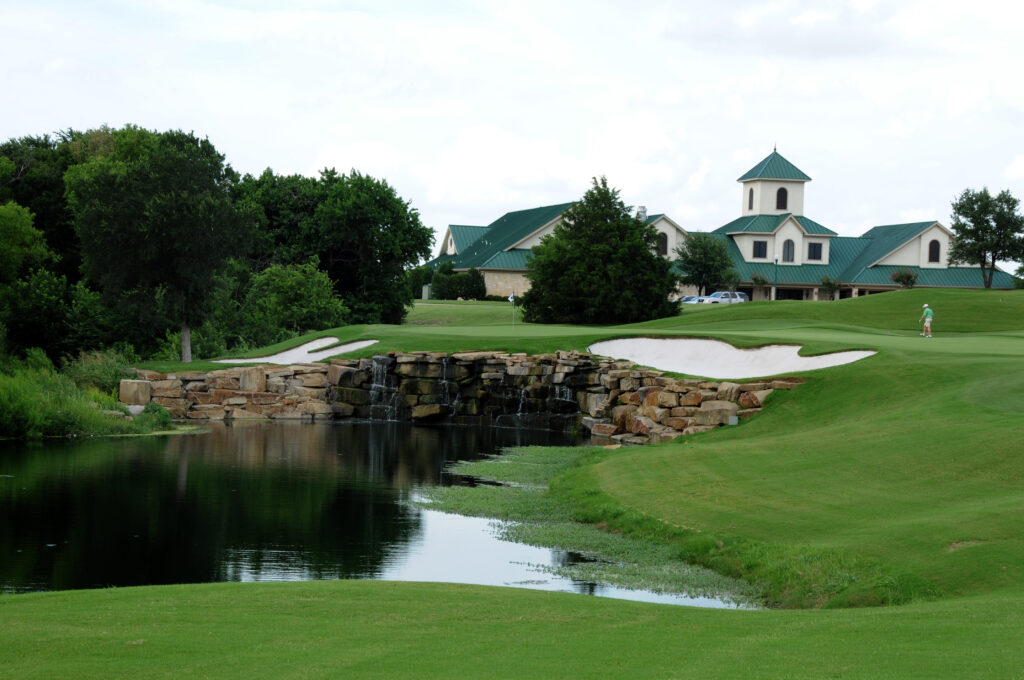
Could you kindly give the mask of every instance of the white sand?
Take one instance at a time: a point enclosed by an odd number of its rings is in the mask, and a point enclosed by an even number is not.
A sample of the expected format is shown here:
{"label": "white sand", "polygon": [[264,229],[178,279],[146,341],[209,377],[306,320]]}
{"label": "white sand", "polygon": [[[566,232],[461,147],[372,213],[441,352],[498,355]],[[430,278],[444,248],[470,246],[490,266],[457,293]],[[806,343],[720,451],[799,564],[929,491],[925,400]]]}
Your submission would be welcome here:
{"label": "white sand", "polygon": [[849,351],[809,357],[798,356],[799,346],[789,345],[774,345],[753,349],[740,349],[722,341],[684,338],[672,339],[640,338],[626,338],[596,343],[589,348],[591,353],[627,360],[662,370],[716,379],[729,379],[750,378],[821,369],[850,363],[874,355],[873,351]]}
{"label": "white sand", "polygon": [[328,357],[360,349],[375,344],[378,340],[362,340],[324,349],[320,349],[338,343],[339,339],[335,337],[324,337],[309,342],[297,347],[268,357],[254,358],[244,358],[217,360],[218,363],[258,363],[287,365],[291,364],[310,363]]}

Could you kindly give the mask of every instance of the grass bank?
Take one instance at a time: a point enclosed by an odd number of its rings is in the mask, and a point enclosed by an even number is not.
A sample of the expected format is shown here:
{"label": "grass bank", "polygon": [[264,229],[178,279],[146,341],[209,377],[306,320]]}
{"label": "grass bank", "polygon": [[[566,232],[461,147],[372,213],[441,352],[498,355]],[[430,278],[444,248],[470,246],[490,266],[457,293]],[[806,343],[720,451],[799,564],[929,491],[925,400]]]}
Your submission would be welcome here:
{"label": "grass bank", "polygon": [[676,546],[669,543],[645,540],[621,533],[608,531],[598,523],[577,522],[577,511],[567,498],[550,495],[548,486],[557,476],[597,458],[605,451],[599,447],[528,447],[505,450],[500,456],[452,465],[450,473],[501,483],[497,486],[486,485],[433,487],[422,490],[419,505],[454,513],[494,518],[509,522],[500,528],[499,535],[506,540],[578,553],[592,560],[553,568],[554,573],[570,579],[611,584],[624,588],[683,594],[690,597],[712,597],[741,605],[759,604],[759,590],[743,581],[687,563]]}

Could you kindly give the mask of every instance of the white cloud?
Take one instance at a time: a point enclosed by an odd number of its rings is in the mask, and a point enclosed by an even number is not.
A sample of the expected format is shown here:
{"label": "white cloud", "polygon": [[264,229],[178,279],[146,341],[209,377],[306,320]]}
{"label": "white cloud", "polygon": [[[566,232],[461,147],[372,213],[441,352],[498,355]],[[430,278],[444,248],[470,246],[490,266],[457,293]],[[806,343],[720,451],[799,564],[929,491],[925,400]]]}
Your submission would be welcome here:
{"label": "white cloud", "polygon": [[1024,180],[1024,153],[1016,156],[1006,168],[1004,174],[1006,178],[1012,181],[1017,181]]}

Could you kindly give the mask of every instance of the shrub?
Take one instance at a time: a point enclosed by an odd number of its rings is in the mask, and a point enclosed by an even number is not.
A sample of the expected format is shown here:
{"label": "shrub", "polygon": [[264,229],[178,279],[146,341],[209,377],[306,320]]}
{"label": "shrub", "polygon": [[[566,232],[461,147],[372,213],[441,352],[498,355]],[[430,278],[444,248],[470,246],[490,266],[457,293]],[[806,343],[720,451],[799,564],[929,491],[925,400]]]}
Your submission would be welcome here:
{"label": "shrub", "polygon": [[254,279],[243,306],[242,315],[246,329],[245,337],[254,345],[264,345],[279,341],[281,332],[296,334],[344,325],[350,311],[336,295],[333,284],[327,274],[318,268],[319,261],[314,257],[309,262],[299,265],[274,265],[259,273]]}
{"label": "shrub", "polygon": [[841,281],[830,279],[827,275],[821,278],[821,285],[828,299],[834,299],[839,291],[840,291],[843,285]]}
{"label": "shrub", "polygon": [[918,276],[917,273],[907,269],[893,271],[890,276],[890,280],[906,289],[912,289],[916,284]]}
{"label": "shrub", "polygon": [[122,379],[129,379],[135,377],[126,358],[120,352],[113,350],[92,352],[81,352],[77,358],[72,360],[66,360],[61,372],[73,381],[76,385],[84,390],[90,387],[107,394],[115,394]]}
{"label": "shrub", "polygon": [[23,364],[8,374],[0,374],[0,432],[3,436],[24,439],[36,439],[46,436],[71,436],[121,434],[145,431],[144,427],[107,413],[98,408],[90,394],[80,388],[68,377],[50,370],[31,369]]}
{"label": "shrub", "polygon": [[165,408],[155,402],[150,402],[136,418],[136,422],[139,426],[144,428],[149,431],[170,429],[173,425],[171,416]]}

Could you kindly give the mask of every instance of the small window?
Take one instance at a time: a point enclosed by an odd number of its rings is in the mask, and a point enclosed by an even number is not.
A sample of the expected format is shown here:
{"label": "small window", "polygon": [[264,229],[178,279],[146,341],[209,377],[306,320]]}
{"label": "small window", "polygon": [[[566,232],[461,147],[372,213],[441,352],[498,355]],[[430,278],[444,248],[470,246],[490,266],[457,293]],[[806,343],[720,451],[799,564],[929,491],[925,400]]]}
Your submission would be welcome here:
{"label": "small window", "polygon": [[668,237],[666,233],[659,232],[657,239],[657,251],[659,255],[664,256],[668,256]]}
{"label": "small window", "polygon": [[936,263],[940,262],[940,244],[938,240],[932,240],[929,244],[929,250],[928,263]]}
{"label": "small window", "polygon": [[783,245],[783,255],[782,262],[793,262],[795,250],[794,243],[792,240],[787,239]]}
{"label": "small window", "polygon": [[787,190],[783,187],[778,189],[776,197],[776,209],[783,210],[787,210],[788,200],[788,194]]}
{"label": "small window", "polygon": [[814,242],[808,244],[808,260],[814,260],[818,261],[822,260],[822,243],[812,243]]}
{"label": "small window", "polygon": [[750,188],[748,195],[748,210],[753,210],[754,196],[753,188]]}
{"label": "small window", "polygon": [[753,241],[753,258],[767,258],[767,241]]}

